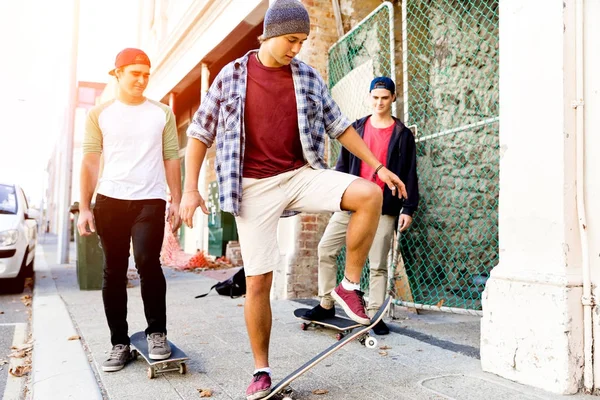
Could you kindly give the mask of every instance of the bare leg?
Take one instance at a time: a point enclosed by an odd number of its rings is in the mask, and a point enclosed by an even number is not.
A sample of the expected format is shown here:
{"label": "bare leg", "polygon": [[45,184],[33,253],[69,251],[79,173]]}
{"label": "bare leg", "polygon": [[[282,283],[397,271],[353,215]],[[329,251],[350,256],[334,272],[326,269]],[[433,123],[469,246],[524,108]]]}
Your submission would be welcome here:
{"label": "bare leg", "polygon": [[355,283],[360,282],[361,273],[376,232],[381,213],[383,197],[381,188],[375,184],[363,179],[358,179],[352,182],[342,197],[341,208],[345,210],[353,211],[348,227],[346,239],[346,265],[345,272],[347,279]]}
{"label": "bare leg", "polygon": [[245,307],[245,320],[251,346],[253,353],[256,369],[269,366],[268,358],[268,354],[272,322],[272,318],[270,302],[270,292],[273,273],[270,272],[266,274],[246,277],[247,289]]}

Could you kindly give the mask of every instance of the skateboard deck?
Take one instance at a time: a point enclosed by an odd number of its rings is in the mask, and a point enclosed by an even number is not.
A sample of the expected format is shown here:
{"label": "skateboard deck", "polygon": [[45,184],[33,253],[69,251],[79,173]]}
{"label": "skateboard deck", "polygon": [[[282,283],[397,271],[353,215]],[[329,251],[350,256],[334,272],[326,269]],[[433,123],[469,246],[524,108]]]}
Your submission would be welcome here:
{"label": "skateboard deck", "polygon": [[306,330],[310,327],[323,327],[335,330],[339,332],[336,336],[337,340],[341,340],[345,336],[353,330],[357,328],[364,327],[365,325],[360,324],[350,319],[337,316],[320,320],[311,320],[304,317],[304,314],[311,309],[305,308],[299,308],[294,311],[294,314],[299,320],[306,321],[301,324],[301,330]]}
{"label": "skateboard deck", "polygon": [[350,342],[369,332],[375,324],[377,324],[383,317],[390,305],[391,301],[391,297],[388,297],[383,303],[376,315],[371,320],[371,325],[361,325],[362,328],[355,329],[343,338],[327,348],[301,366],[284,378],[272,388],[270,394],[260,400],[267,400],[284,391],[290,383],[299,377],[326,358]]}
{"label": "skateboard deck", "polygon": [[169,341],[172,353],[169,358],[162,360],[155,360],[150,358],[146,336],[145,332],[136,332],[130,337],[131,345],[134,349],[132,351],[132,356],[135,361],[140,354],[149,365],[147,372],[148,372],[148,378],[153,379],[158,375],[166,372],[177,371],[181,374],[185,374],[187,371],[186,362],[189,358],[184,352],[171,342]]}

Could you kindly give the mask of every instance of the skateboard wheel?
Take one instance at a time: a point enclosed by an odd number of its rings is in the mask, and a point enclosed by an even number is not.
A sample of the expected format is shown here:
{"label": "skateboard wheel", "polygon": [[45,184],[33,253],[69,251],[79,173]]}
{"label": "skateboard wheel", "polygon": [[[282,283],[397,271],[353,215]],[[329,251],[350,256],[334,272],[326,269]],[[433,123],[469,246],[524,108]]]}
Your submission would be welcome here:
{"label": "skateboard wheel", "polygon": [[156,376],[156,372],[154,368],[153,367],[149,367],[147,371],[148,378],[150,379],[154,379]]}
{"label": "skateboard wheel", "polygon": [[368,337],[365,342],[365,346],[368,348],[372,349],[376,347],[377,345],[377,339],[373,337]]}
{"label": "skateboard wheel", "polygon": [[183,375],[184,373],[185,375],[187,371],[187,367],[185,363],[181,363],[179,366],[179,373]]}
{"label": "skateboard wheel", "polygon": [[336,338],[338,341],[342,339],[343,339],[344,335],[342,333],[338,333],[337,335],[336,333]]}
{"label": "skateboard wheel", "polygon": [[302,323],[301,326],[301,330],[305,331],[307,330],[309,325],[306,323]]}
{"label": "skateboard wheel", "polygon": [[139,354],[137,350],[132,350],[131,353],[131,359],[133,360],[137,360],[137,359],[139,355]]}

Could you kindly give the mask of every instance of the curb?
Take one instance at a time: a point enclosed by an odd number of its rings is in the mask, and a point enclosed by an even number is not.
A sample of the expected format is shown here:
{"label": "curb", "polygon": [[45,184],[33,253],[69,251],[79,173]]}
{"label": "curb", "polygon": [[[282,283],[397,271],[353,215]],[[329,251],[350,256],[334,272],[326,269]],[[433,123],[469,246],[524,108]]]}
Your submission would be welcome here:
{"label": "curb", "polygon": [[36,255],[36,276],[33,294],[32,313],[32,331],[33,345],[31,388],[33,400],[68,399],[78,399],[103,400],[98,384],[80,340],[67,340],[73,336],[78,335],[65,304],[59,295],[49,267],[44,258],[44,253],[41,246],[37,246]]}

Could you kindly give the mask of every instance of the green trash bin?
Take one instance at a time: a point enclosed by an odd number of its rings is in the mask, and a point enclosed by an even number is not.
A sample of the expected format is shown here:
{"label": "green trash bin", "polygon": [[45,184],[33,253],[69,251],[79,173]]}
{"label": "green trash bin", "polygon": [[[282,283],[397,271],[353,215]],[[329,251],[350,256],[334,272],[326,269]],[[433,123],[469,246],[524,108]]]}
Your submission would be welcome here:
{"label": "green trash bin", "polygon": [[[104,257],[98,236],[95,232],[88,236],[80,236],[77,229],[75,228],[76,260],[76,266],[77,278],[80,290],[98,290],[102,289],[103,273]],[[76,202],[71,206],[70,211],[74,216],[74,222],[76,227],[79,215],[79,203]]]}

